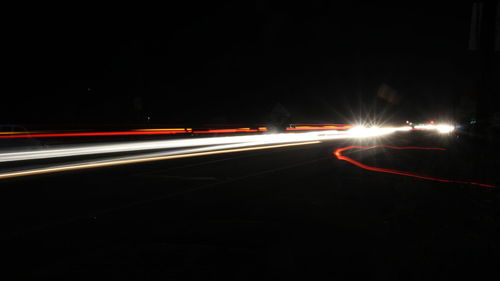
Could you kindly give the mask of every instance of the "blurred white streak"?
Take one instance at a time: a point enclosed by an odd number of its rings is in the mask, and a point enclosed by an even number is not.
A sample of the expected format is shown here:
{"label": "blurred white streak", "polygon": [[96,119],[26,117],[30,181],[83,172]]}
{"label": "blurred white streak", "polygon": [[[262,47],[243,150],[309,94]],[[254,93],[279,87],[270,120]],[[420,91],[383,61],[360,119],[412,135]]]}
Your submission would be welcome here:
{"label": "blurred white streak", "polygon": [[[338,139],[367,138],[387,135],[399,131],[407,131],[412,129],[408,126],[400,127],[369,127],[357,126],[348,130],[342,131],[332,130],[317,132],[291,133],[271,134],[240,136],[214,137],[190,139],[169,140],[157,141],[139,141],[123,143],[97,144],[85,144],[27,151],[13,151],[0,153],[0,162],[6,162],[30,160],[45,159],[89,155],[95,155],[112,153],[135,152],[165,149],[175,149],[191,147],[200,147],[229,144],[241,144],[241,147],[254,145],[294,143],[301,142],[333,140]],[[453,130],[453,126],[447,125],[422,125],[415,127],[419,129],[429,129],[436,130],[440,132],[449,132]]]}
{"label": "blurred white streak", "polygon": [[[120,165],[131,164],[155,161],[190,157],[214,155],[218,154],[240,152],[284,147],[314,144],[320,143],[317,141],[310,141],[308,142],[304,142],[276,145],[258,146],[260,143],[251,143],[211,146],[202,148],[190,149],[179,151],[147,154],[135,156],[110,158],[106,159],[83,161],[75,163],[60,165],[50,165],[40,168],[26,169],[10,172],[0,173],[0,179],[42,174],[92,168],[104,167]],[[237,148],[242,146],[248,146],[245,148]]]}

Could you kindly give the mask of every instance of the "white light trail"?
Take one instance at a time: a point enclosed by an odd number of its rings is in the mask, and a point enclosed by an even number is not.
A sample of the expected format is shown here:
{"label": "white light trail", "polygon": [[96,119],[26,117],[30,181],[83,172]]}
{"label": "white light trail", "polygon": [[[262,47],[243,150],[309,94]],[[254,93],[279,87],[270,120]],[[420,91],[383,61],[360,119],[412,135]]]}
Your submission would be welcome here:
{"label": "white light trail", "polygon": [[241,136],[217,137],[189,139],[158,141],[150,141],[104,144],[86,144],[75,146],[66,146],[55,148],[25,151],[17,151],[0,153],[0,162],[6,162],[64,157],[113,153],[124,152],[132,152],[163,149],[169,149],[191,147],[240,143],[258,142],[271,144],[272,143],[287,143],[309,141],[313,141],[323,139],[334,139],[340,136],[347,137],[348,133],[339,131],[324,131],[320,133],[316,132],[298,133],[268,134],[261,135]]}
{"label": "white light trail", "polygon": [[[408,131],[412,129],[408,126],[400,127],[369,127],[357,126],[347,130],[340,131],[334,130],[315,132],[272,134],[241,136],[218,137],[157,141],[150,141],[104,144],[64,146],[55,148],[27,151],[17,151],[0,153],[0,162],[5,162],[54,158],[74,156],[107,154],[121,152],[135,152],[164,149],[170,150],[158,152],[143,153],[139,155],[102,158],[63,164],[50,164],[36,168],[26,168],[14,171],[0,172],[0,179],[73,170],[121,165],[171,159],[247,151],[311,144],[316,144],[326,140],[368,138],[387,135],[399,131]],[[453,130],[453,126],[447,125],[423,125],[415,127],[421,130],[436,130],[440,132],[449,132]]]}
{"label": "white light trail", "polygon": [[[25,151],[0,152],[0,162],[7,162],[65,157],[114,153],[125,152],[135,152],[164,149],[171,149],[240,143],[249,145],[249,143],[272,144],[301,142],[356,138],[366,138],[387,135],[399,131],[406,131],[412,129],[406,126],[402,127],[366,127],[358,126],[350,129],[342,131],[332,130],[317,132],[291,133],[271,134],[240,136],[216,137],[189,139],[154,141],[139,141],[123,143],[99,144],[85,144],[69,146],[62,146],[53,148]],[[448,125],[424,125],[415,127],[419,129],[432,129],[441,132],[447,132],[451,131],[453,127]]]}
{"label": "white light trail", "polygon": [[229,144],[231,145],[211,146],[202,148],[190,149],[179,151],[147,154],[127,157],[116,157],[107,159],[83,161],[75,163],[56,165],[49,165],[39,168],[23,169],[15,171],[0,173],[0,179],[43,174],[93,168],[106,167],[120,165],[133,164],[156,161],[192,157],[229,153],[278,148],[321,143],[318,141],[310,141],[308,142],[301,142],[295,143],[261,146],[255,146],[259,143]]}

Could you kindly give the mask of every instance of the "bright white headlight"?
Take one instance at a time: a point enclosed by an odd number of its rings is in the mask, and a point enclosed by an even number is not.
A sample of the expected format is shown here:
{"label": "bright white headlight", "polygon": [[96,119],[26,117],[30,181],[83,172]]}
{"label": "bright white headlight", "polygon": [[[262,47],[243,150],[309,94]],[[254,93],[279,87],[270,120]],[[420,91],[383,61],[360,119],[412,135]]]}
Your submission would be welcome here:
{"label": "bright white headlight", "polygon": [[445,124],[441,125],[437,125],[436,128],[439,133],[449,133],[453,131],[454,130],[454,126],[448,125],[444,125]]}

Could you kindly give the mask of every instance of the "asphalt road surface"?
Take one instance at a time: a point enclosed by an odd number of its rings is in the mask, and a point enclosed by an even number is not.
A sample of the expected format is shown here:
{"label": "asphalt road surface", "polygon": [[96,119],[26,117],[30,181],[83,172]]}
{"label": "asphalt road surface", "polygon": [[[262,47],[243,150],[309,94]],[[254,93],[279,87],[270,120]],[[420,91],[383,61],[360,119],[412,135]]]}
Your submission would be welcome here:
{"label": "asphalt road surface", "polygon": [[[384,280],[408,280],[466,278],[495,280],[500,276],[500,198],[498,190],[465,184],[445,183],[364,170],[347,162],[336,159],[332,153],[337,149],[354,143],[345,141],[331,141],[318,144],[267,150],[188,158],[2,180],[0,190],[2,254],[5,260],[3,274],[12,274],[18,280],[265,280],[357,280],[361,277]],[[379,144],[445,147],[447,151],[399,151],[388,149],[353,150],[343,153],[368,165],[462,180],[472,180],[498,185],[497,167],[500,158],[492,143],[434,134],[401,133],[361,144]]]}

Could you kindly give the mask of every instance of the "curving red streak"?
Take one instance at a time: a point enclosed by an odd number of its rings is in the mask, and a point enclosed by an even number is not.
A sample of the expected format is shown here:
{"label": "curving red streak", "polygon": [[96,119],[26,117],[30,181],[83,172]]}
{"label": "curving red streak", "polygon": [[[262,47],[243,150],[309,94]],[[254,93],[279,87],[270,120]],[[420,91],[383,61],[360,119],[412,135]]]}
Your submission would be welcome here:
{"label": "curving red streak", "polygon": [[442,151],[447,150],[443,148],[427,147],[401,147],[386,145],[362,146],[358,146],[354,145],[341,148],[335,150],[333,154],[340,160],[344,160],[361,168],[372,171],[394,174],[413,177],[418,178],[435,181],[475,185],[485,187],[494,188],[497,186],[481,183],[464,181],[448,179],[435,177],[425,176],[414,173],[396,170],[376,167],[366,165],[352,159],[346,156],[342,155],[342,152],[355,148],[364,150],[382,147],[402,150],[409,149],[432,150],[438,150]]}

